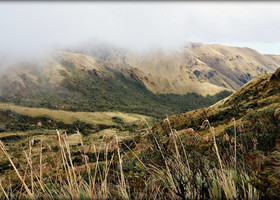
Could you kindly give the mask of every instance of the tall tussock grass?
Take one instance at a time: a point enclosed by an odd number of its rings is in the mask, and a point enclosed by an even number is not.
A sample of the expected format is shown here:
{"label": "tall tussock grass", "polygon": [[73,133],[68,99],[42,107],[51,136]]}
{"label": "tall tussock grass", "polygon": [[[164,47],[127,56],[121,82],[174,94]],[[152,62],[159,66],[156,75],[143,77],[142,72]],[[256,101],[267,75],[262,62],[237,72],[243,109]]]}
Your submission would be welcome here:
{"label": "tall tussock grass", "polygon": [[[137,144],[131,145],[119,141],[117,134],[112,140],[104,136],[99,146],[85,146],[80,136],[80,152],[81,164],[72,158],[73,153],[67,139],[67,134],[57,131],[57,150],[53,149],[43,141],[39,142],[36,153],[34,149],[34,140],[29,141],[28,149],[23,151],[26,163],[14,163],[4,144],[0,141],[0,149],[9,161],[19,182],[15,183],[11,179],[9,184],[3,184],[0,179],[0,199],[259,199],[262,194],[254,185],[252,179],[256,174],[244,160],[244,153],[236,136],[230,141],[226,136],[224,140],[229,143],[228,152],[224,154],[217,142],[214,129],[207,119],[202,125],[208,129],[211,136],[203,138],[197,135],[182,135],[172,128],[167,117],[166,123],[170,130],[168,136],[163,136],[150,128],[148,128]],[[94,155],[94,162],[90,161]],[[234,120],[234,129],[237,129]],[[274,172],[279,173],[279,169]]]}

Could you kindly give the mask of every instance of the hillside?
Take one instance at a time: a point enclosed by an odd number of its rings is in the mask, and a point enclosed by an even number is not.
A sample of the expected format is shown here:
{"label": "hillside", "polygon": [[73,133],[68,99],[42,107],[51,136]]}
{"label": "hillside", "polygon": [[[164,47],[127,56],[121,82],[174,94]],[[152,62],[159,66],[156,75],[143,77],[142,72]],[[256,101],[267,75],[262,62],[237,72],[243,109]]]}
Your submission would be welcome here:
{"label": "hillside", "polygon": [[205,45],[193,43],[183,48],[175,50],[152,49],[144,54],[102,45],[92,51],[86,50],[80,52],[68,51],[55,51],[41,59],[24,61],[5,69],[1,74],[0,85],[0,101],[31,107],[40,107],[59,110],[96,112],[101,111],[119,111],[147,115],[158,118],[163,118],[166,114],[170,115],[209,106],[224,98],[257,75],[271,72],[278,66],[279,60],[278,56],[268,55],[263,55],[251,49],[225,46],[221,45]]}
{"label": "hillside", "polygon": [[172,114],[207,106],[212,104],[230,94],[229,92],[224,91],[213,96],[204,96],[193,93],[189,93],[184,95],[172,94],[155,94],[149,91],[130,67],[124,67],[108,63],[108,62],[89,56],[76,53],[62,52],[56,52],[39,63],[26,62],[20,63],[14,68],[5,69],[7,70],[0,80],[1,84],[1,92],[0,101],[13,103],[19,105],[33,107],[41,107],[59,110],[78,111],[89,111],[93,112],[100,111],[118,111],[148,115],[161,118],[166,114]]}
{"label": "hillside", "polygon": [[[272,74],[263,74],[250,81],[234,93],[228,97],[207,108],[200,109],[180,114],[171,116],[169,118],[172,127],[178,131],[183,133],[186,128],[192,128],[200,135],[205,135],[209,134],[209,131],[204,129],[201,125],[206,118],[215,128],[216,135],[225,134],[233,125],[232,118],[235,118],[237,126],[249,126],[248,124],[254,123],[254,129],[259,128],[259,131],[264,128],[269,130],[269,124],[277,120],[277,113],[274,117],[274,112],[276,113],[276,109],[280,107],[280,67]],[[164,121],[159,124],[155,125],[154,129],[164,131],[165,128]],[[255,125],[260,127],[256,128]],[[256,120],[253,122],[250,120]]]}
{"label": "hillside", "polygon": [[[132,51],[120,50],[114,48],[110,51],[109,47],[101,49],[97,55],[95,51],[86,50],[81,52],[91,55],[97,56],[111,63],[117,63],[120,65],[128,65],[137,69],[135,73],[150,91],[157,93],[167,93],[184,94],[194,92],[204,96],[208,94],[212,95],[224,90],[234,91],[253,78],[263,73],[271,73],[278,68],[280,63],[279,56],[273,55],[264,55],[252,49],[213,44],[191,43],[181,48],[173,50],[169,50],[158,48],[151,49],[143,53],[137,53]],[[103,56],[100,55],[104,52]]]}

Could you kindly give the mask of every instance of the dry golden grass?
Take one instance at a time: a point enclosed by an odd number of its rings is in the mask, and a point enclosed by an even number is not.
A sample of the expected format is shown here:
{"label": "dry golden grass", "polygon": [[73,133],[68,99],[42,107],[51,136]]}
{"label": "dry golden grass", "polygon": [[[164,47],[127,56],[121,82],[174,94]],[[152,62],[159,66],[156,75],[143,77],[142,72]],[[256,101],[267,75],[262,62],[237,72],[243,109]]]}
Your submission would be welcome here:
{"label": "dry golden grass", "polygon": [[7,103],[0,103],[0,110],[10,110],[16,113],[32,117],[46,116],[52,119],[57,121],[61,121],[68,124],[71,124],[78,120],[81,121],[91,124],[98,124],[113,125],[115,124],[112,120],[113,117],[117,117],[121,118],[124,122],[124,123],[131,124],[143,119],[148,119],[148,117],[142,115],[118,112],[74,112],[58,110],[52,110],[44,108],[34,108],[18,106],[13,104]]}
{"label": "dry golden grass", "polygon": [[[73,161],[73,149],[69,143],[71,143],[71,138],[57,131],[56,143],[58,147],[58,152],[42,151],[46,146],[43,140],[36,146],[33,139],[29,141],[29,149],[23,151],[25,161],[22,170],[7,151],[5,146],[0,141],[0,147],[4,155],[13,167],[15,173],[19,180],[19,186],[15,189],[10,189],[8,184],[4,185],[0,182],[0,198],[15,199],[42,199],[132,199],[208,199],[206,196],[200,194],[201,185],[203,181],[202,175],[192,168],[189,164],[190,160],[179,135],[170,126],[170,139],[173,144],[172,148],[176,150],[166,155],[158,141],[155,138],[156,145],[152,148],[160,150],[164,162],[164,166],[148,165],[141,161],[137,154],[127,146],[130,151],[142,165],[143,171],[149,175],[147,179],[143,180],[136,174],[135,178],[140,181],[144,181],[144,187],[140,189],[136,187],[134,189],[123,169],[124,163],[124,156],[128,156],[119,146],[120,139],[115,135],[111,140],[104,136],[100,141],[99,145],[94,145],[91,149],[96,158],[96,162],[90,164],[88,154],[90,150],[85,150],[84,144],[80,134],[74,135],[73,138],[79,140],[81,149],[79,154],[82,158],[83,166],[76,166]],[[258,199],[260,194],[251,184],[247,173],[243,169],[239,169],[240,174],[237,173],[237,169],[225,163],[221,156],[215,140],[215,133],[207,120],[206,124],[210,128],[214,143],[216,156],[219,162],[219,166],[207,166],[208,186],[208,191],[209,199]],[[230,164],[236,164],[236,153],[235,158]],[[150,128],[146,130],[151,134],[154,134]],[[108,152],[113,152],[110,158]],[[102,132],[108,134],[108,130]],[[238,175],[238,182],[235,180]],[[101,156],[104,160],[100,161]]]}
{"label": "dry golden grass", "polygon": [[[51,149],[56,148],[56,130],[31,130],[33,131],[19,132],[5,132],[0,134],[0,142],[4,137],[11,136],[20,136],[21,138],[16,140],[5,143],[6,148],[10,155],[16,163],[25,163],[26,161],[24,156],[22,156],[23,151],[29,143],[29,141],[35,141],[35,144],[32,148],[32,152],[34,152],[34,157],[36,157],[36,162],[40,162],[38,160],[40,148],[40,141],[44,141],[44,145]],[[76,153],[81,151],[80,143],[82,138],[83,143],[83,147],[86,151],[93,150],[94,146],[98,146],[102,143],[104,135],[105,137],[111,140],[116,136],[118,137],[118,141],[121,142],[131,139],[135,136],[135,133],[133,134],[127,131],[120,131],[116,129],[105,129],[99,132],[96,132],[87,136],[83,136],[79,133],[69,134],[67,137],[67,143],[71,149],[72,153]],[[5,184],[7,184],[8,179],[5,178],[9,177],[17,179],[15,173],[12,168],[8,168],[4,171],[0,172],[0,180],[5,179]],[[6,166],[7,158],[0,152],[0,167]],[[55,152],[47,152],[51,156]],[[64,130],[60,130],[58,131],[64,134]],[[104,151],[104,145],[100,150]]]}

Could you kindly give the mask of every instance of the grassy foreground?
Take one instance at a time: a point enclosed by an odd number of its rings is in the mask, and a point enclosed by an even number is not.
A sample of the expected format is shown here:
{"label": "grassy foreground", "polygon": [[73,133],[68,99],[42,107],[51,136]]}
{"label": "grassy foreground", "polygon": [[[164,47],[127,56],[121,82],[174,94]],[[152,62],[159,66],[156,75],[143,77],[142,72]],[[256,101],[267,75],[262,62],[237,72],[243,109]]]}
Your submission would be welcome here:
{"label": "grassy foreground", "polygon": [[[253,149],[248,149],[245,141],[236,137],[237,128],[233,118],[233,128],[234,136],[215,137],[215,130],[206,119],[202,125],[212,136],[201,137],[191,130],[186,134],[180,134],[170,126],[168,118],[163,122],[169,127],[169,131],[165,137],[149,128],[139,136],[129,140],[119,140],[118,136],[111,138],[104,136],[98,145],[85,146],[81,135],[78,133],[80,141],[79,159],[73,159],[73,154],[68,136],[57,131],[55,148],[51,148],[51,146],[42,140],[35,144],[34,140],[30,140],[27,145],[23,147],[22,155],[26,161],[19,162],[11,155],[6,145],[0,142],[1,152],[14,170],[14,177],[10,179],[6,177],[0,181],[0,199],[138,199],[260,199],[270,199],[277,196],[279,192],[280,153],[277,148],[271,153],[266,155],[257,149],[257,140],[253,141],[255,145]],[[275,116],[279,116],[279,110],[275,110]]]}

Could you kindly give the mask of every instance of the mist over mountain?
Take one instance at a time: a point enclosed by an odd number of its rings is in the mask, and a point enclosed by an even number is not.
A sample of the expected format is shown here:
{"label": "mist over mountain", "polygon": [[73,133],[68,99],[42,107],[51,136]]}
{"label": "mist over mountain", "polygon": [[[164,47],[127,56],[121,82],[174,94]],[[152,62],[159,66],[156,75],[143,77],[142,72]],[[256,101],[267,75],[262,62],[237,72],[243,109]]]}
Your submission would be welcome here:
{"label": "mist over mountain", "polygon": [[152,48],[144,52],[137,52],[124,48],[119,48],[108,43],[96,42],[84,44],[64,50],[56,50],[39,59],[26,60],[12,65],[1,72],[1,93],[0,100],[26,106],[79,111],[106,111],[115,110],[160,116],[182,112],[210,105],[232,93],[248,81],[261,74],[274,72],[280,63],[279,56],[264,55],[252,49],[212,44],[190,43],[176,49],[166,49],[158,47]]}

